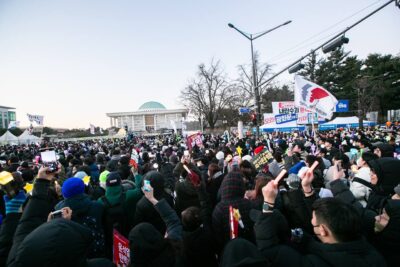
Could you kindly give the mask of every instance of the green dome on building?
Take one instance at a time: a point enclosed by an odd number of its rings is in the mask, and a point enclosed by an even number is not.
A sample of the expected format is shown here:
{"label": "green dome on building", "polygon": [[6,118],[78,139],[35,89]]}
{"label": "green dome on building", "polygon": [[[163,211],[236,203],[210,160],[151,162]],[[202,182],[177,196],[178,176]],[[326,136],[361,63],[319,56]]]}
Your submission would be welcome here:
{"label": "green dome on building", "polygon": [[148,101],[150,102],[146,102],[139,107],[139,110],[166,110],[166,107],[162,104],[158,102],[152,101]]}

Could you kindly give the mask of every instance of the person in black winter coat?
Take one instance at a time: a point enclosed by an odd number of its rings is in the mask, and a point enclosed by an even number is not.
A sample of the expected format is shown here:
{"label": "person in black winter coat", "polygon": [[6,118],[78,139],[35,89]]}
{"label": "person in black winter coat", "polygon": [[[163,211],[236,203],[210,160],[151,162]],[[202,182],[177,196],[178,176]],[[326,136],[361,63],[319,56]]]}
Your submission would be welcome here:
{"label": "person in black winter coat", "polygon": [[372,191],[368,199],[367,208],[379,212],[383,207],[386,201],[390,196],[394,194],[394,187],[400,183],[400,160],[393,158],[380,158],[380,159],[369,161],[368,164],[371,170],[371,177]]}
{"label": "person in black winter coat", "polygon": [[353,205],[361,216],[363,230],[369,241],[384,257],[388,266],[397,266],[400,259],[400,255],[398,252],[400,248],[400,200],[387,200],[382,213],[378,215],[375,212],[368,209],[364,209],[354,196],[347,186],[340,181],[334,181],[331,183],[333,195],[342,201]]}
{"label": "person in black winter coat", "polygon": [[371,245],[362,238],[361,231],[361,220],[356,210],[351,206],[337,199],[331,198],[326,198],[318,200],[313,204],[313,213],[311,222],[313,226],[315,235],[319,238],[321,242],[314,241],[306,235],[303,239],[300,246],[306,251],[304,255],[292,248],[281,243],[282,239],[278,237],[279,228],[282,224],[281,221],[285,219],[279,211],[273,208],[274,203],[277,193],[277,186],[272,182],[263,188],[264,201],[269,204],[264,207],[258,218],[255,228],[258,249],[276,266],[368,266],[386,266],[384,259]]}
{"label": "person in black winter coat", "polygon": [[14,266],[47,267],[51,267],[55,266],[62,267],[68,267],[72,266],[81,267],[109,267],[113,266],[112,262],[105,259],[100,259],[86,260],[87,251],[93,240],[90,229],[72,221],[60,218],[61,219],[54,219],[47,223],[43,224],[27,235],[19,247],[18,252],[15,258]]}
{"label": "person in black winter coat", "polygon": [[371,242],[384,257],[387,262],[387,265],[390,267],[398,266],[400,262],[400,200],[388,200],[385,206],[382,214],[375,217],[375,234],[371,238]]}
{"label": "person in black winter coat", "polygon": [[137,225],[129,232],[130,252],[130,257],[131,261],[130,266],[141,267],[141,266],[164,267],[181,266],[181,259],[180,255],[182,235],[182,225],[177,215],[164,198],[159,201],[155,198],[153,189],[150,185],[147,191],[143,190],[144,196],[154,208],[162,219],[166,229],[166,233],[161,233],[152,224],[144,222]]}
{"label": "person in black winter coat", "polygon": [[62,208],[69,207],[73,211],[72,220],[89,228],[93,233],[95,241],[94,245],[90,248],[89,258],[97,257],[101,257],[105,255],[104,234],[102,221],[103,217],[103,205],[96,201],[90,200],[90,197],[84,193],[85,186],[83,182],[80,178],[68,178],[63,184],[62,189],[62,193],[65,199],[60,202],[55,206],[55,210],[61,210]]}
{"label": "person in black winter coat", "polygon": [[206,266],[211,267],[218,266],[216,256],[216,251],[211,217],[212,213],[211,205],[205,189],[204,182],[200,186],[196,186],[196,190],[200,201],[200,208],[192,206],[186,209],[182,212],[183,236],[183,262],[185,266],[201,267]]}
{"label": "person in black winter coat", "polygon": [[212,163],[208,166],[208,178],[206,182],[206,189],[208,194],[210,198],[212,208],[214,208],[218,202],[218,192],[220,188],[222,182],[224,178],[224,174],[218,166],[218,164]]}
{"label": "person in black winter coat", "polygon": [[251,241],[254,240],[253,231],[253,223],[250,219],[249,215],[250,211],[253,207],[251,201],[244,198],[245,190],[245,185],[243,179],[243,177],[240,172],[232,172],[227,174],[222,183],[221,188],[221,201],[216,206],[212,215],[212,223],[216,238],[220,249],[229,241],[230,237],[229,210],[230,206],[239,210],[244,227],[244,228],[239,227],[239,237],[247,239]]}
{"label": "person in black winter coat", "polygon": [[[153,205],[149,201],[144,195],[139,201],[136,206],[134,221],[135,226],[136,225],[143,222],[147,222],[153,225],[161,234],[165,234],[166,227],[161,217]],[[173,207],[173,198],[165,192],[164,187],[164,178],[162,174],[156,171],[150,171],[142,178],[145,180],[149,180],[152,188],[154,189],[154,197],[158,200],[165,199],[170,206]]]}
{"label": "person in black winter coat", "polygon": [[226,246],[223,253],[220,266],[223,267],[265,267],[270,266],[267,261],[262,254],[258,251],[256,246],[252,243],[246,240],[241,238],[236,238],[238,239],[231,240]]}
{"label": "person in black winter coat", "polygon": [[[78,238],[83,238],[79,230],[73,234],[65,230],[69,227],[53,228],[54,225],[58,224],[58,219],[50,223],[46,222],[58,199],[57,195],[52,185],[55,173],[49,173],[47,167],[42,167],[39,172],[33,188],[32,195],[25,208],[14,235],[13,244],[7,259],[7,266],[13,267],[20,266],[42,267],[51,266],[92,266],[86,260],[86,253],[89,248],[89,242],[85,247],[77,245],[81,242]],[[69,246],[65,246],[69,241],[83,249],[79,253],[72,255],[68,254],[68,249],[73,252],[74,245]],[[95,260],[99,266],[110,266],[110,262],[106,260]],[[88,228],[85,232],[90,238],[90,232]],[[75,224],[69,221],[67,224]]]}

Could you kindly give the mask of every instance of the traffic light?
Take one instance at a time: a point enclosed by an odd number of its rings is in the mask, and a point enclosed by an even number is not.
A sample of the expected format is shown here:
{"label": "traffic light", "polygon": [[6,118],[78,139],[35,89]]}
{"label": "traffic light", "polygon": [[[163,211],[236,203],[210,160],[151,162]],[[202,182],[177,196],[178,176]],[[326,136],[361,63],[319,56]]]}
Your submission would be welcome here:
{"label": "traffic light", "polygon": [[341,46],[346,43],[346,45],[349,41],[349,38],[348,38],[343,35],[342,36],[335,40],[323,47],[322,48],[323,53],[328,53],[333,51],[337,48]]}
{"label": "traffic light", "polygon": [[257,124],[257,114],[256,113],[252,113],[250,116],[251,120],[253,125],[256,126]]}
{"label": "traffic light", "polygon": [[304,68],[306,66],[302,63],[299,63],[295,65],[288,69],[289,74],[295,73],[296,72]]}

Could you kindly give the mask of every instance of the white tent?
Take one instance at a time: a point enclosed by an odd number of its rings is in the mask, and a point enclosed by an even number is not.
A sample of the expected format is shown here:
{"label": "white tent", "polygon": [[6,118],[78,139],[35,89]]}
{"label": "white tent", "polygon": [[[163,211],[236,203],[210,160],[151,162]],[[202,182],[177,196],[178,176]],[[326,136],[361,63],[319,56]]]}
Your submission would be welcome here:
{"label": "white tent", "polygon": [[124,128],[120,128],[118,132],[118,133],[111,137],[114,138],[122,138],[126,137],[127,134],[125,129]]}
{"label": "white tent", "polygon": [[[359,120],[357,116],[353,116],[351,117],[338,117],[333,120],[319,125],[319,128],[323,130],[324,129],[334,129],[342,127],[349,128],[349,127],[354,128],[359,126]],[[367,121],[363,120],[363,126],[372,126],[376,125],[376,123],[371,121]]]}
{"label": "white tent", "polygon": [[0,138],[0,143],[3,144],[11,144],[15,145],[18,144],[18,137],[17,137],[10,132],[8,131],[4,133]]}
{"label": "white tent", "polygon": [[20,144],[29,144],[36,143],[41,141],[41,138],[38,137],[29,133],[28,129],[26,129],[18,138]]}

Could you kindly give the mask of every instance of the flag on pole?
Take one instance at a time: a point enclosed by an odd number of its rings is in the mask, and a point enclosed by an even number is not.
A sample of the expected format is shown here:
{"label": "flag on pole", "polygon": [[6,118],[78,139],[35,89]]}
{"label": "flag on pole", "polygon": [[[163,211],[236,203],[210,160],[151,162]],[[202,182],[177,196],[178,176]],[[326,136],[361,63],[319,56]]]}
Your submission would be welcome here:
{"label": "flag on pole", "polygon": [[318,116],[322,117],[326,119],[331,119],[332,116],[338,102],[338,100],[327,90],[319,85],[311,82],[296,74],[295,79],[295,86],[294,93],[295,105],[301,107],[301,106],[318,114]]}
{"label": "flag on pole", "polygon": [[92,124],[90,124],[90,132],[93,136],[95,133],[95,126]]}
{"label": "flag on pole", "polygon": [[230,233],[230,238],[232,239],[237,238],[238,234],[238,222],[236,219],[235,221],[233,207],[231,206],[229,206],[229,215]]}
{"label": "flag on pole", "polygon": [[240,226],[243,230],[244,226],[239,210],[239,209],[234,208],[231,206],[229,206],[229,215],[230,233],[230,238],[233,239],[238,237],[238,226]]}
{"label": "flag on pole", "polygon": [[8,127],[8,129],[10,129],[14,128],[19,127],[20,122],[18,121],[10,121]]}
{"label": "flag on pole", "polygon": [[130,160],[129,165],[132,166],[136,168],[138,167],[139,157],[138,153],[135,148],[133,148],[131,154],[131,156]]}
{"label": "flag on pole", "polygon": [[40,115],[35,115],[27,114],[28,118],[29,121],[31,122],[35,122],[39,125],[43,125],[44,120],[44,116]]}

